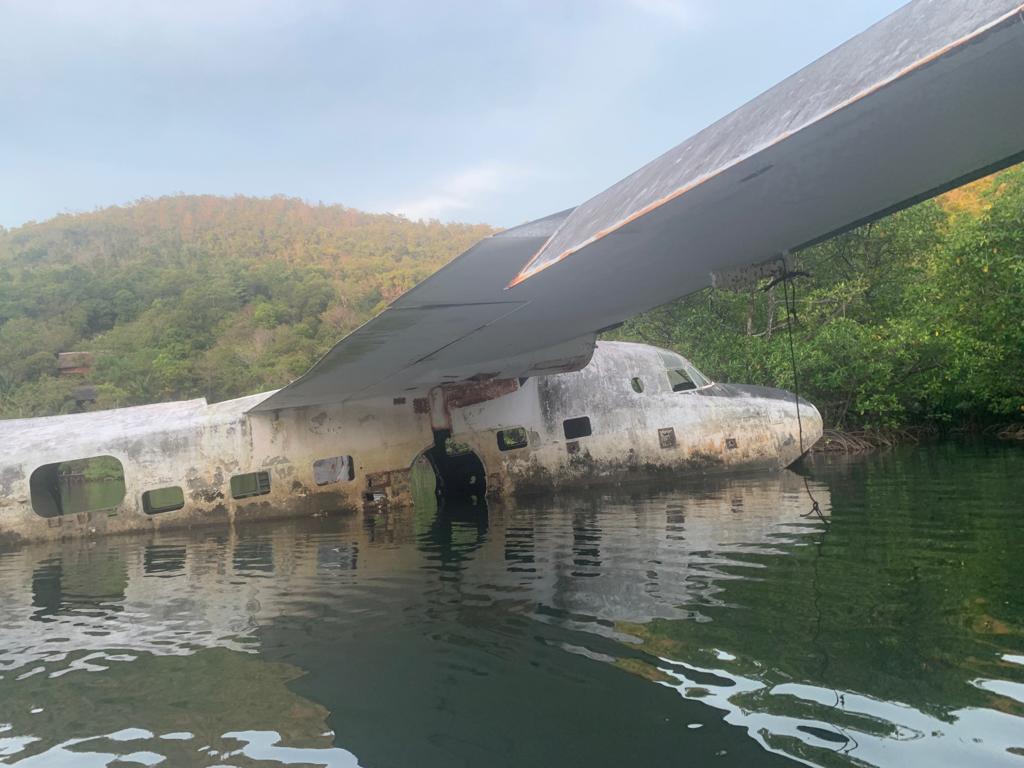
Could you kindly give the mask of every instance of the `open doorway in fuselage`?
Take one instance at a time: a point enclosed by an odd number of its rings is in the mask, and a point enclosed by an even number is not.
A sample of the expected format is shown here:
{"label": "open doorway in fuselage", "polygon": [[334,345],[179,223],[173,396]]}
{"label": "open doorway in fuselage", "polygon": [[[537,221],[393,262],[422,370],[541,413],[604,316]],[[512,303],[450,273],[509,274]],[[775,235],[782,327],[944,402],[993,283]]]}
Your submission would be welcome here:
{"label": "open doorway in fuselage", "polygon": [[414,497],[419,505],[424,502],[430,485],[427,466],[433,474],[433,491],[438,507],[450,509],[484,505],[486,490],[486,471],[478,455],[466,445],[453,438],[449,430],[434,430],[434,446],[422,454],[413,465],[413,479]]}

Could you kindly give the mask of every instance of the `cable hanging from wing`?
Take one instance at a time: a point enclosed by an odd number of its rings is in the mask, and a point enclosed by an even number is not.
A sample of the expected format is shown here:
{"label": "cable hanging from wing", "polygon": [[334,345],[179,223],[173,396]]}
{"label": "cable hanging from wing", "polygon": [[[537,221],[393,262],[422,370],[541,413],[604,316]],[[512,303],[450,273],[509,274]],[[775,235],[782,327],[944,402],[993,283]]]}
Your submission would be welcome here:
{"label": "cable hanging from wing", "polygon": [[[781,274],[770,282],[765,291],[781,283],[784,290],[784,298],[787,315],[787,334],[797,419],[799,447],[801,457],[805,452],[804,439],[802,425],[798,370],[792,329],[797,322],[797,305],[795,277],[809,277],[810,273],[803,271],[790,271],[787,251],[780,255]],[[801,516],[806,517],[816,516],[828,528],[829,523],[822,513],[819,503],[811,491],[808,478],[805,474],[803,478],[806,492],[812,504],[811,510]]]}

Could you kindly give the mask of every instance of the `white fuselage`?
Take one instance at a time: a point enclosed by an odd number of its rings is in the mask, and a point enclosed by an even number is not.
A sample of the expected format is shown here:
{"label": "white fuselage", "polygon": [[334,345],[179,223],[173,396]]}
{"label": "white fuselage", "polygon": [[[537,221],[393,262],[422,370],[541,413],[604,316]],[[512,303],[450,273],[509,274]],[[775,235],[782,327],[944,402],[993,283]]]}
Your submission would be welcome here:
{"label": "white fuselage", "polygon": [[[0,422],[0,542],[309,514],[412,503],[412,467],[426,455],[440,474],[439,485],[454,490],[453,478],[470,481],[489,495],[516,495],[603,483],[622,483],[743,469],[779,469],[792,463],[821,436],[821,417],[811,404],[801,401],[799,423],[794,396],[780,390],[707,383],[680,357],[642,344],[600,342],[589,365],[581,371],[516,381],[463,382],[393,397],[249,414],[265,394],[211,405],[195,400],[57,417]],[[53,508],[42,496],[41,468],[96,456],[114,456],[123,468],[126,495],[115,506],[75,513]],[[179,509],[147,513],[142,500],[147,490],[180,488],[183,503]],[[684,363],[696,379],[682,392],[669,370]],[[257,474],[261,481],[234,497],[231,477]],[[445,437],[456,449],[445,455]],[[467,459],[480,471],[465,470]]]}

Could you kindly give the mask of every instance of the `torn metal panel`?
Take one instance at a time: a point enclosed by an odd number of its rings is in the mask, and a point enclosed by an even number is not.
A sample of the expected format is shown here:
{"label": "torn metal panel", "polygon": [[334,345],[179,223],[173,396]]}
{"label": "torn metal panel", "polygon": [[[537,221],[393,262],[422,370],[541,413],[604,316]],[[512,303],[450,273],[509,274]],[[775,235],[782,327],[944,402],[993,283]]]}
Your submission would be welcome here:
{"label": "torn metal panel", "polygon": [[516,391],[519,387],[518,381],[514,379],[492,379],[478,382],[468,382],[456,384],[446,384],[442,386],[447,407],[452,408],[461,408],[493,400]]}

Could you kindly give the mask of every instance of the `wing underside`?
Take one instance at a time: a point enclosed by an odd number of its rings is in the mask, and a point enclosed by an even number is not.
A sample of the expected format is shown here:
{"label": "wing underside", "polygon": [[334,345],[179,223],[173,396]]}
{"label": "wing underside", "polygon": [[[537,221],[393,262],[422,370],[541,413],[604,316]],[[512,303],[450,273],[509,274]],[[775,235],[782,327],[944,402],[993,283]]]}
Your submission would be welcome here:
{"label": "wing underside", "polygon": [[877,217],[1024,158],[1024,5],[1017,0],[916,0],[581,206],[485,239],[338,344],[306,374],[253,409],[268,410],[392,394],[468,379],[523,377],[577,369],[588,363],[597,333],[643,311],[709,285],[711,273],[760,262]]}

